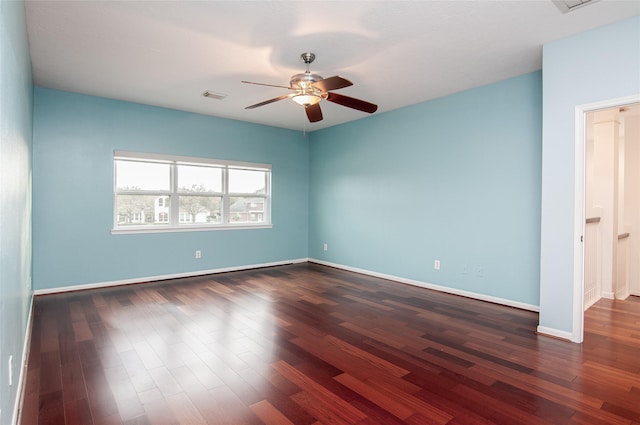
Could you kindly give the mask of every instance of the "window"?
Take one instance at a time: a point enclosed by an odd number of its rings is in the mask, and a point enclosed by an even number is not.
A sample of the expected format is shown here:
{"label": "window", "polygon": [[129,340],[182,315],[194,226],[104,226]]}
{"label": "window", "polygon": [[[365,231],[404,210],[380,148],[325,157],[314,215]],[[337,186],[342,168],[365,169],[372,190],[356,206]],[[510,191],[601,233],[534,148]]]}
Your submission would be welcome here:
{"label": "window", "polygon": [[197,158],[177,157],[116,151],[114,155],[114,231],[208,230],[217,228],[260,227],[270,226],[270,193],[271,165],[265,164],[245,163]]}
{"label": "window", "polygon": [[230,208],[230,217],[233,223],[246,223],[261,222],[264,218],[264,197],[258,196],[265,194],[265,186],[261,183],[262,179],[261,172],[256,170],[238,169],[229,169],[229,178]]}

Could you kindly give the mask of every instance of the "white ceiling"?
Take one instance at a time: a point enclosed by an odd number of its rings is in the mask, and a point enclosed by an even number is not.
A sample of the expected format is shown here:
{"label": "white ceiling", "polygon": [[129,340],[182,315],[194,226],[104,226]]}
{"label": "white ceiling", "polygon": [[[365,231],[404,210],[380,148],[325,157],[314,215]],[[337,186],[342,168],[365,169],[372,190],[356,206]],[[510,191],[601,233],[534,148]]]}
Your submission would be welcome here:
{"label": "white ceiling", "polygon": [[[34,83],[41,86],[287,128],[310,131],[362,118],[368,115],[323,100],[324,121],[308,124],[302,107],[288,99],[252,110],[244,110],[246,106],[285,94],[287,89],[244,84],[239,81],[246,80],[288,86],[290,76],[305,70],[299,54],[309,51],[318,55],[310,70],[325,77],[340,75],[353,81],[354,85],[335,92],[379,104],[377,114],[536,70],[542,67],[542,44],[640,14],[640,1],[602,0],[563,15],[551,0],[401,1],[246,1],[26,1],[26,10]],[[227,94],[225,100],[214,100],[200,95],[206,90]]]}

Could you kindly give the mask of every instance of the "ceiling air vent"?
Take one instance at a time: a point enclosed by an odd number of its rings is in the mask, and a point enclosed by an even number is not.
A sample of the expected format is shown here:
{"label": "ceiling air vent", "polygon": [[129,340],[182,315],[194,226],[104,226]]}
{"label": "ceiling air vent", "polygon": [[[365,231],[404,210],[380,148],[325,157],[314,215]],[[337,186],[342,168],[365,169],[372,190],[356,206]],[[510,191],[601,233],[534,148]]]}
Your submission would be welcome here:
{"label": "ceiling air vent", "polygon": [[225,98],[226,98],[227,95],[226,94],[218,93],[208,90],[207,90],[202,93],[202,95],[205,97],[213,99],[221,100]]}
{"label": "ceiling air vent", "polygon": [[567,13],[577,9],[581,7],[589,5],[595,3],[600,0],[552,0],[558,9],[563,13]]}

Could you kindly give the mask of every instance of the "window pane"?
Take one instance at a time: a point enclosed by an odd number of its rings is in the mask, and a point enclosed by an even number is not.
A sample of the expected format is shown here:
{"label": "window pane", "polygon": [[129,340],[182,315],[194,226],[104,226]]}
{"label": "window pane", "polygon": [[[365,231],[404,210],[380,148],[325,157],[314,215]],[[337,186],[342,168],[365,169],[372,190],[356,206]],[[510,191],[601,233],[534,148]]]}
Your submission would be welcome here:
{"label": "window pane", "polygon": [[230,168],[228,171],[229,185],[229,193],[237,193],[260,194],[266,193],[266,172],[264,171],[237,169]]}
{"label": "window pane", "polygon": [[116,190],[138,190],[161,191],[166,191],[170,190],[170,164],[141,162],[134,161],[116,160]]}
{"label": "window pane", "polygon": [[230,197],[230,223],[248,223],[265,222],[265,217],[264,211],[265,209],[265,199],[258,197]]}
{"label": "window pane", "polygon": [[222,197],[203,196],[180,196],[179,205],[179,223],[184,224],[210,224],[221,223],[221,213]]}
{"label": "window pane", "polygon": [[116,195],[116,218],[118,226],[168,224],[170,210],[168,197],[162,197],[146,195]]}
{"label": "window pane", "polygon": [[221,168],[199,166],[179,165],[177,166],[178,182],[178,189],[180,192],[203,193],[222,192],[222,172]]}

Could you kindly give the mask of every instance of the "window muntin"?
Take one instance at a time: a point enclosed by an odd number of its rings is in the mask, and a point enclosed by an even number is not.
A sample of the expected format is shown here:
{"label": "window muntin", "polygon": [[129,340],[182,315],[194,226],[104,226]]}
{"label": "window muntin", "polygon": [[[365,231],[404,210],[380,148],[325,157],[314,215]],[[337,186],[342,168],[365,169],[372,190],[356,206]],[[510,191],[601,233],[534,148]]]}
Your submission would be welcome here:
{"label": "window muntin", "polygon": [[196,158],[174,157],[116,151],[114,158],[114,204],[114,231],[188,230],[243,227],[259,227],[270,226],[270,188],[271,166],[266,164],[243,163]]}

